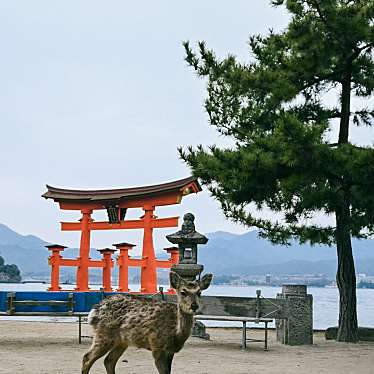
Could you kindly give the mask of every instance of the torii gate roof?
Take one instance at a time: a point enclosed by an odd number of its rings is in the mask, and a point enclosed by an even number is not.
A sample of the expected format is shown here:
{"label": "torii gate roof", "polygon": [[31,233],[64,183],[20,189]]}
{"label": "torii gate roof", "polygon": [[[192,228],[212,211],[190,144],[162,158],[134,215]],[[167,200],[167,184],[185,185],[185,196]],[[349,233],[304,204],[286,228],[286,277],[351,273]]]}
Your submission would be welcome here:
{"label": "torii gate roof", "polygon": [[198,180],[192,176],[190,177],[174,181],[160,184],[148,186],[134,187],[117,189],[95,190],[80,190],[59,188],[47,185],[47,191],[41,196],[47,199],[52,199],[57,202],[88,202],[117,201],[125,199],[129,199],[150,197],[165,193],[179,193],[183,196],[192,192],[196,193],[202,190]]}

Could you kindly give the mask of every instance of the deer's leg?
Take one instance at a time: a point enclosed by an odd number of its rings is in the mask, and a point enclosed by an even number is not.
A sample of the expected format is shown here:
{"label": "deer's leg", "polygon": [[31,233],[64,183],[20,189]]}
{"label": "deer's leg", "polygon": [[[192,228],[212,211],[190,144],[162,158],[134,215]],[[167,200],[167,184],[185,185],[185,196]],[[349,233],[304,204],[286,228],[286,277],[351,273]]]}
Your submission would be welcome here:
{"label": "deer's leg", "polygon": [[166,352],[164,351],[152,351],[155,362],[156,367],[159,373],[160,374],[168,374],[170,373],[169,368],[168,358]]}
{"label": "deer's leg", "polygon": [[84,355],[82,365],[82,374],[88,374],[90,369],[96,360],[103,356],[104,355],[111,349],[112,345],[112,341],[110,340],[95,339],[91,347],[88,352]]}
{"label": "deer's leg", "polygon": [[169,374],[171,373],[172,362],[173,360],[174,354],[169,354],[171,353],[167,354],[167,359]]}
{"label": "deer's leg", "polygon": [[118,345],[113,348],[105,358],[104,363],[107,373],[108,374],[115,374],[115,367],[117,362],[123,353],[127,348],[127,346],[125,345]]}

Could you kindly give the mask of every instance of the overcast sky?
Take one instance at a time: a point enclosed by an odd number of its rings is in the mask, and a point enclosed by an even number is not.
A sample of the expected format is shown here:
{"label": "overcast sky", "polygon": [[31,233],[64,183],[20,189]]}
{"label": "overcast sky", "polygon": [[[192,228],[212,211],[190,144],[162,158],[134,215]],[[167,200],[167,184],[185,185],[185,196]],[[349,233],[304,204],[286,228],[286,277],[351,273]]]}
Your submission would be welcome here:
{"label": "overcast sky", "polygon": [[[197,78],[185,62],[182,41],[189,40],[194,43],[202,39],[222,57],[230,53],[248,61],[249,57],[247,43],[249,34],[264,33],[271,27],[278,31],[287,24],[287,15],[280,9],[274,10],[267,0],[244,0],[222,1],[213,0],[167,1],[111,1],[77,0],[51,1],[10,0],[0,2],[0,45],[1,49],[0,88],[0,151],[1,173],[0,221],[23,234],[35,234],[48,241],[74,246],[79,246],[79,234],[59,231],[59,220],[78,220],[79,214],[60,211],[57,204],[39,197],[45,190],[45,184],[70,188],[105,188],[147,185],[179,179],[191,174],[185,164],[178,158],[177,147],[186,145],[222,143],[208,123],[203,106],[205,83]],[[197,230],[205,233],[220,230],[243,233],[244,228],[227,222],[207,192],[186,197],[181,204],[156,212],[159,216],[182,215],[189,210],[197,215]],[[108,246],[116,240],[139,241],[139,233],[121,232],[94,232],[92,244],[97,247]],[[166,244],[160,238],[171,230],[161,230],[157,237],[157,246]],[[141,212],[130,213],[130,217],[139,217]]]}

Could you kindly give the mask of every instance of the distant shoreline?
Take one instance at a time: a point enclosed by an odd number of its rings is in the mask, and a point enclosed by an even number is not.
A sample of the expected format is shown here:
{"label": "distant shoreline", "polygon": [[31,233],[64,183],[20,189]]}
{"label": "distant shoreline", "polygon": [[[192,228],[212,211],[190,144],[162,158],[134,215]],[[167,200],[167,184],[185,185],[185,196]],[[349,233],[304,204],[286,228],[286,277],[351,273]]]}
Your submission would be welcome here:
{"label": "distant shoreline", "polygon": [[[248,287],[266,287],[279,288],[283,285],[271,284],[241,284],[229,283],[225,284],[221,283],[217,284],[213,283],[214,286],[231,287],[239,287],[243,288]],[[49,284],[49,281],[39,280],[30,280],[14,282],[15,281],[6,281],[0,280],[0,284]],[[361,282],[357,285],[357,289],[374,289],[374,283]],[[322,288],[320,289],[328,288],[337,289],[337,286],[325,285],[313,285],[307,284],[307,288]],[[65,285],[74,286],[76,283],[65,282],[61,282],[60,285]],[[89,285],[95,286],[99,286],[102,284],[93,282]],[[113,284],[113,288],[115,288],[119,285]]]}

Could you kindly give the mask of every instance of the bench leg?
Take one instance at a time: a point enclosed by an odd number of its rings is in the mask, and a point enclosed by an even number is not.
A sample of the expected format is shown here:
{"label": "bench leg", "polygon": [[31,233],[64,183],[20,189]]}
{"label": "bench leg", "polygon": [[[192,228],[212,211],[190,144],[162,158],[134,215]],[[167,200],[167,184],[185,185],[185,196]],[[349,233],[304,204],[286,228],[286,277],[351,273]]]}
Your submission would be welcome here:
{"label": "bench leg", "polygon": [[81,322],[82,322],[81,319],[83,317],[79,316],[78,317],[79,321],[78,332],[79,336],[78,337],[78,342],[80,345],[82,341],[82,337]]}
{"label": "bench leg", "polygon": [[265,341],[264,350],[267,351],[268,351],[268,322],[265,322],[265,336],[264,343]]}
{"label": "bench leg", "polygon": [[247,322],[243,321],[242,332],[242,342],[241,349],[244,350],[246,349],[246,340],[247,342],[246,333],[246,323]]}

